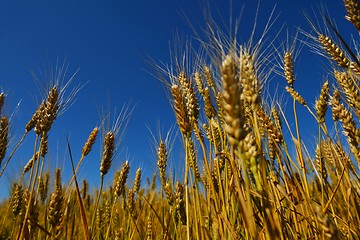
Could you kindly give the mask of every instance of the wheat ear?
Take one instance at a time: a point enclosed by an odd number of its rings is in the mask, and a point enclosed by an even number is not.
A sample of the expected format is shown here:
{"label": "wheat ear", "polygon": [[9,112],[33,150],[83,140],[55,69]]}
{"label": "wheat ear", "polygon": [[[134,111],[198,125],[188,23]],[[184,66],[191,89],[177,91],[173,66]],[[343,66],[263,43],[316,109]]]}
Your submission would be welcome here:
{"label": "wheat ear", "polygon": [[222,73],[223,88],[224,110],[226,113],[224,119],[226,123],[225,127],[225,131],[227,132],[230,144],[235,147],[237,146],[240,140],[246,136],[244,128],[245,120],[244,115],[243,104],[240,98],[241,94],[240,82],[237,74],[236,67],[234,61],[232,57],[228,55],[223,62],[221,71]]}
{"label": "wheat ear", "polygon": [[344,4],[346,8],[348,15],[344,17],[356,27],[359,32],[360,30],[360,6],[358,0],[344,0]]}

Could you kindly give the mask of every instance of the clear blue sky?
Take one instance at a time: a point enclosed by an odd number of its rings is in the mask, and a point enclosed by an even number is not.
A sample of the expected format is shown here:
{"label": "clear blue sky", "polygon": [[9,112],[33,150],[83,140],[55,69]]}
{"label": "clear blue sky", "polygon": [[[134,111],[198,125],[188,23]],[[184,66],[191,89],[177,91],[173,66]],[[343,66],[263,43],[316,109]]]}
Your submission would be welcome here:
{"label": "clear blue sky", "polygon": [[[190,36],[194,33],[182,15],[187,16],[198,31],[204,26],[201,2],[193,0],[85,1],[1,1],[0,6],[0,88],[7,93],[6,110],[11,115],[17,103],[21,100],[21,104],[12,122],[12,147],[21,137],[26,123],[37,108],[36,99],[40,99],[39,91],[29,71],[38,69],[44,70],[44,64],[55,63],[58,57],[61,62],[66,58],[69,65],[68,76],[80,69],[74,80],[74,85],[87,83],[76,97],[76,102],[70,109],[57,119],[50,134],[51,144],[48,159],[54,167],[66,165],[64,175],[70,172],[65,146],[65,139],[69,136],[75,160],[79,157],[82,146],[93,127],[100,123],[99,110],[110,102],[112,112],[117,107],[119,109],[130,100],[136,105],[117,159],[113,168],[118,168],[126,159],[130,160],[133,174],[139,166],[144,169],[144,173],[151,176],[156,167],[156,161],[149,128],[157,134],[158,121],[166,133],[175,121],[173,114],[161,82],[151,75],[155,71],[147,62],[150,57],[158,62],[169,62],[169,45],[173,39],[174,32],[178,31],[183,36]],[[322,1],[307,0],[299,1],[277,0],[262,0],[260,7],[260,16],[257,22],[264,23],[267,19],[271,9],[276,5],[275,13],[280,15],[269,36],[273,36],[283,24],[292,32],[299,26],[309,31],[309,26],[304,17],[303,12],[312,12],[312,8],[317,9]],[[325,71],[317,72],[313,71],[322,66],[321,58],[312,54],[305,46],[299,58],[296,87],[309,102],[313,102],[326,75]],[[7,193],[9,185],[5,179],[17,179],[24,165],[31,156],[30,148],[34,138],[30,135],[12,161],[6,173],[0,180],[0,195]],[[232,13],[235,18],[240,14],[242,5],[245,10],[241,21],[239,34],[249,31],[254,19],[257,1],[250,0],[234,1]],[[96,145],[94,151],[85,161],[81,176],[93,180],[95,186],[99,175],[99,145]],[[344,20],[345,10],[340,0],[326,1],[329,11],[335,19],[343,32],[352,26]],[[226,24],[229,19],[229,5],[227,0],[210,0],[214,18],[220,22],[219,12]],[[285,80],[276,77],[271,84],[285,86]],[[281,36],[279,42],[285,39]],[[107,179],[112,182],[112,176]]]}

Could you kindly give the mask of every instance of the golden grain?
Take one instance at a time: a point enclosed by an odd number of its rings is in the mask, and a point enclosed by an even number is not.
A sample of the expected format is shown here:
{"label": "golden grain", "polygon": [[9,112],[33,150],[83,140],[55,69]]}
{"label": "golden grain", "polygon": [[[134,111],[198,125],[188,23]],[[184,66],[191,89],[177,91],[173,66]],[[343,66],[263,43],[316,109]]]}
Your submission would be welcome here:
{"label": "golden grain", "polygon": [[292,88],[291,87],[287,87],[285,88],[288,93],[293,97],[293,99],[300,103],[300,104],[305,106],[307,105],[306,102],[302,96],[296,91]]}
{"label": "golden grain", "polygon": [[166,175],[167,157],[167,153],[166,144],[162,141],[161,141],[158,148],[157,155],[158,159],[157,163],[159,170],[159,174],[162,186],[165,186],[166,184],[167,179]]}
{"label": "golden grain", "polygon": [[106,175],[110,169],[115,148],[115,135],[112,131],[108,131],[105,136],[103,147],[103,151],[101,160],[100,171],[102,176]]}
{"label": "golden grain", "polygon": [[146,240],[150,240],[154,239],[152,237],[153,234],[152,233],[153,219],[151,214],[149,214],[147,219],[146,234]]}
{"label": "golden grain", "polygon": [[335,61],[340,67],[347,68],[350,66],[350,61],[346,55],[346,54],[339,46],[334,43],[332,39],[328,37],[323,35],[324,34],[319,34],[318,39],[318,40],[323,47],[326,52],[331,56],[331,59]]}
{"label": "golden grain", "polygon": [[214,88],[215,86],[214,80],[212,75],[212,71],[211,71],[210,67],[206,66],[204,66],[204,69],[203,69],[206,81],[207,81],[207,85],[211,88]]}
{"label": "golden grain", "polygon": [[127,179],[130,168],[128,161],[126,161],[123,166],[119,175],[116,179],[115,189],[114,191],[115,197],[119,197],[123,192],[125,188],[125,184]]}
{"label": "golden grain", "polygon": [[8,118],[4,116],[0,118],[0,167],[2,162],[2,161],[5,157],[6,152],[8,147],[9,129],[9,123]]}
{"label": "golden grain", "polygon": [[204,105],[205,113],[208,119],[211,119],[217,115],[216,112],[216,111],[212,103],[210,94],[210,90],[207,86],[204,91],[203,97],[204,99]]}
{"label": "golden grain", "polygon": [[242,88],[242,97],[248,105],[250,105],[253,110],[256,111],[259,106],[260,102],[260,85],[257,78],[254,60],[252,55],[246,51],[245,51],[241,54],[240,61],[240,81]]}
{"label": "golden grain", "polygon": [[327,172],[325,164],[325,161],[322,152],[321,146],[324,146],[321,144],[316,146],[315,154],[316,158],[316,165],[318,173],[321,178],[321,182],[323,182],[327,181]]}
{"label": "golden grain", "polygon": [[321,89],[321,93],[320,94],[319,99],[316,100],[315,105],[315,109],[318,117],[318,121],[319,123],[323,123],[325,120],[325,115],[327,110],[329,98],[329,84],[327,80],[323,85]]}
{"label": "golden grain", "polygon": [[188,163],[191,168],[192,168],[195,178],[195,179],[200,180],[200,173],[198,167],[196,152],[194,144],[192,140],[190,138],[188,141],[188,146],[189,152],[188,161],[187,165]]}
{"label": "golden grain", "polygon": [[287,50],[284,56],[284,72],[285,78],[287,82],[290,87],[293,87],[294,81],[295,83],[295,78],[293,70],[294,66],[293,65],[292,53],[288,51]]}
{"label": "golden grain", "polygon": [[24,206],[23,198],[24,192],[24,191],[21,184],[15,183],[12,188],[11,200],[12,204],[12,211],[15,217],[16,217],[20,214],[22,209]]}
{"label": "golden grain", "polygon": [[344,0],[344,4],[346,8],[348,15],[344,17],[356,27],[359,32],[360,30],[360,9],[359,2],[356,0]]}
{"label": "golden grain", "polygon": [[175,222],[177,225],[177,223],[180,219],[180,222],[184,225],[186,225],[186,214],[184,198],[184,189],[183,185],[179,182],[176,183],[175,203],[175,209],[174,214]]}
{"label": "golden grain", "polygon": [[50,177],[50,173],[48,172],[46,172],[45,175],[44,175],[40,177],[39,188],[40,199],[42,203],[45,203],[45,201],[47,197],[48,193],[49,181]]}
{"label": "golden grain", "polygon": [[60,169],[58,168],[56,169],[55,178],[55,191],[51,194],[49,204],[49,210],[48,219],[49,223],[52,228],[54,233],[57,235],[61,230],[60,226],[64,216],[64,201],[65,201],[62,188],[61,176]]}
{"label": "golden grain", "polygon": [[342,72],[335,70],[334,73],[335,78],[343,91],[350,106],[354,108],[356,112],[357,115],[360,116],[360,100],[359,91],[358,87],[356,87],[350,75],[345,72]]}
{"label": "golden grain", "polygon": [[172,95],[174,100],[174,109],[177,121],[178,127],[179,125],[180,130],[185,137],[190,137],[192,131],[192,127],[186,106],[185,98],[181,92],[181,91],[178,85],[173,85],[171,88]]}
{"label": "golden grain", "polygon": [[170,182],[166,182],[164,186],[163,184],[163,189],[167,200],[168,200],[169,205],[172,206],[174,204],[174,200],[175,200],[174,194],[172,186]]}
{"label": "golden grain", "polygon": [[96,140],[97,135],[99,130],[98,127],[95,127],[90,134],[87,141],[84,145],[82,149],[82,156],[84,157],[88,155],[91,151],[92,150],[92,146],[93,146]]}
{"label": "golden grain", "polygon": [[134,183],[133,190],[134,193],[138,193],[140,188],[141,178],[141,168],[138,168],[136,172]]}
{"label": "golden grain", "polygon": [[204,86],[202,78],[200,73],[199,72],[195,72],[194,77],[198,92],[202,95],[204,94]]}
{"label": "golden grain", "polygon": [[1,116],[3,105],[4,107],[5,95],[2,91],[0,94],[0,114]]}
{"label": "golden grain", "polygon": [[244,128],[245,120],[244,115],[243,104],[240,99],[241,93],[240,82],[237,76],[236,68],[235,63],[232,57],[228,55],[223,62],[221,72],[222,70],[223,92],[224,105],[223,107],[226,114],[224,118],[225,122],[226,122],[225,129],[228,135],[230,144],[234,147],[238,146],[239,141],[245,137],[245,132]]}

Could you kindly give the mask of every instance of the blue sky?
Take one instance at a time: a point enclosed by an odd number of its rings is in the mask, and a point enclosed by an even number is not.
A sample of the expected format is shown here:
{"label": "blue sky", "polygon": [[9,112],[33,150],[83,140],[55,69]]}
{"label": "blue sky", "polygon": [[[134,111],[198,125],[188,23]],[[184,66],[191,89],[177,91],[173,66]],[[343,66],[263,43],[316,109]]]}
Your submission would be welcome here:
{"label": "blue sky", "polygon": [[[65,60],[69,64],[68,77],[79,69],[72,86],[85,85],[77,95],[75,104],[57,119],[50,134],[51,144],[48,159],[52,165],[67,168],[69,163],[66,157],[65,138],[69,137],[75,160],[78,159],[82,146],[91,130],[100,123],[99,111],[110,103],[110,109],[112,113],[131,100],[135,107],[113,169],[118,168],[127,158],[131,163],[133,174],[139,166],[143,168],[145,175],[151,175],[156,168],[156,160],[150,130],[157,135],[159,121],[164,134],[174,124],[175,120],[162,83],[153,76],[154,69],[148,62],[150,58],[158,62],[169,63],[169,52],[175,31],[182,36],[194,36],[193,31],[184,18],[184,14],[199,32],[204,25],[202,1],[191,0],[85,1],[4,1],[0,2],[0,89],[7,93],[5,110],[11,115],[18,102],[22,101],[12,121],[12,144],[20,139],[26,123],[37,108],[37,102],[40,98],[39,89],[32,77],[31,72],[39,73],[38,69],[44,71],[47,65],[56,63],[58,58],[61,64]],[[278,32],[282,25],[285,26],[278,42],[283,41],[287,28],[291,33],[299,26],[306,30],[311,30],[303,14],[318,9],[322,1],[307,0],[299,1],[277,0],[263,0],[260,5],[259,25],[264,24],[276,4],[275,14],[280,15],[269,34],[270,38]],[[311,53],[305,45],[301,53],[296,67],[297,75],[296,89],[303,94],[307,101],[313,103],[323,81],[327,75],[326,71],[315,72],[324,65],[324,59]],[[0,180],[1,195],[8,191],[9,183],[4,179],[16,179],[24,165],[31,156],[33,136],[29,136],[13,159],[5,175]],[[257,1],[256,0],[233,1],[232,16],[238,17],[243,5],[245,10],[241,19],[239,34],[249,32],[253,24]],[[92,180],[95,187],[99,174],[99,156],[100,148],[97,144],[83,166],[81,176]],[[352,25],[344,20],[345,11],[341,0],[336,1],[326,1],[329,11],[335,19],[341,31],[346,33]],[[227,0],[209,0],[214,19],[219,22],[224,21],[226,25],[229,21],[229,4]],[[285,81],[279,77],[272,79],[271,85],[285,86]],[[112,176],[107,180],[112,182]],[[241,38],[246,41],[247,36]]]}

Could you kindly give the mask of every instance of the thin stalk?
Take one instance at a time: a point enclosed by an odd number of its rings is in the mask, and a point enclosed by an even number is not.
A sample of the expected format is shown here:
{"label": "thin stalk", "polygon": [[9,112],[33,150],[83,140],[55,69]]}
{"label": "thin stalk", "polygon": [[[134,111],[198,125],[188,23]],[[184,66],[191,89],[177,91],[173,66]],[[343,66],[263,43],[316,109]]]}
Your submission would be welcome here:
{"label": "thin stalk", "polygon": [[75,176],[76,176],[83,161],[85,157],[85,156],[82,155],[82,156],[79,161],[77,165],[75,170],[74,171],[74,175],[72,176],[67,188],[67,189],[65,193],[67,193],[71,190],[71,186],[72,184],[75,180]]}
{"label": "thin stalk", "polygon": [[190,240],[190,225],[189,208],[189,200],[188,183],[188,173],[189,169],[188,158],[188,139],[186,136],[185,141],[185,152],[186,154],[185,159],[185,163],[186,167],[184,181],[185,188],[186,208],[186,218],[187,222],[186,226],[187,232],[187,240]]}
{"label": "thin stalk", "polygon": [[[320,168],[321,173],[319,174],[319,178],[320,177],[322,181],[321,184],[321,205],[323,208],[324,204],[324,182],[323,184],[324,178],[323,180],[322,175],[323,167],[324,167],[322,163],[320,163],[321,169]],[[321,157],[322,146],[321,143],[321,135],[320,124],[318,130],[318,135],[320,152],[320,159]],[[321,161],[321,159],[318,160]]]}
{"label": "thin stalk", "polygon": [[[90,240],[90,238],[88,226],[86,217],[81,198],[78,184],[76,176],[76,172],[74,168],[73,159],[69,141],[67,138],[67,144],[70,157],[71,164],[73,172],[73,176],[75,183],[77,198],[79,202],[79,206],[81,215],[82,225],[84,233],[84,236],[86,240]],[[71,236],[73,235],[73,231],[74,225],[72,227],[72,232]],[[75,219],[75,214],[74,217]]]}
{"label": "thin stalk", "polygon": [[91,228],[90,232],[90,236],[91,240],[93,238],[94,230],[95,221],[98,207],[103,187],[104,176],[105,175],[101,174],[101,178],[100,187],[99,191],[97,195],[95,206],[92,218]]}
{"label": "thin stalk", "polygon": [[115,212],[115,208],[117,201],[117,197],[112,197],[114,196],[110,197],[113,198],[112,201],[113,202],[112,205],[110,215],[110,222],[107,228],[105,239],[106,240],[108,239],[110,230],[112,224],[112,220],[113,212]]}
{"label": "thin stalk", "polygon": [[305,186],[305,190],[307,195],[307,198],[310,198],[309,190],[308,188],[306,171],[305,167],[305,163],[303,155],[300,133],[299,129],[299,125],[296,107],[296,100],[294,99],[293,101],[294,117],[295,124],[296,130],[297,139],[295,143],[296,144],[297,152],[300,163],[301,170],[303,177],[302,182],[303,180],[303,185]]}
{"label": "thin stalk", "polygon": [[252,213],[252,209],[250,205],[247,203],[251,200],[249,199],[245,200],[240,181],[238,174],[238,170],[235,164],[235,154],[233,146],[231,149],[231,154],[230,161],[233,173],[235,185],[234,187],[235,189],[235,193],[237,194],[237,198],[240,203],[241,208],[240,209],[244,221],[245,231],[247,235],[248,238],[255,238],[256,235],[257,237],[254,219]]}
{"label": "thin stalk", "polygon": [[[210,187],[210,194],[207,195],[208,204],[209,208],[209,212],[210,214],[211,198],[211,194],[213,195],[213,199],[215,204],[215,208],[216,212],[218,212],[220,208],[219,203],[220,205],[218,198],[219,197],[216,193],[214,184],[212,180],[213,179],[209,179]],[[211,167],[213,166],[210,166],[208,160],[213,159],[212,158],[212,147],[210,142],[209,146],[209,150],[208,159],[205,156],[204,158],[204,162],[206,170],[208,174],[208,177],[211,178]],[[222,228],[222,223],[220,220],[219,218],[219,223],[221,226]],[[210,123],[209,125],[212,132],[212,127]],[[214,163],[212,162],[214,161],[210,161],[210,164]],[[206,156],[207,156],[206,152],[205,155]]]}
{"label": "thin stalk", "polygon": [[41,158],[41,164],[39,178],[37,190],[36,195],[37,196],[39,195],[40,183],[40,179],[42,176],[43,168],[45,161],[45,157],[42,157],[40,155],[38,161],[40,161],[40,156]]}
{"label": "thin stalk", "polygon": [[[29,214],[29,210],[32,202],[33,192],[32,190],[30,193],[30,194],[26,211],[24,217],[24,219],[20,227],[20,229],[17,239],[18,240],[25,238],[23,236],[26,224],[27,219]],[[32,183],[34,176],[33,177],[35,166],[35,160],[34,161],[31,170],[30,178],[28,188],[29,189]],[[36,137],[34,145],[34,154],[36,160],[36,156],[37,143],[39,138],[39,134],[37,134]],[[39,161],[39,159],[37,159],[38,163]],[[34,181],[35,183],[35,180]],[[34,184],[33,185],[34,187]]]}
{"label": "thin stalk", "polygon": [[323,214],[325,214],[331,203],[334,198],[337,191],[340,186],[340,184],[344,175],[346,168],[345,166],[342,171],[338,182],[330,198],[325,206],[322,211]]}
{"label": "thin stalk", "polygon": [[19,148],[21,144],[24,140],[28,132],[26,132],[22,137],[13,150],[7,160],[6,163],[3,168],[0,174],[0,179],[3,174],[5,170],[11,159],[15,153],[18,148]]}

